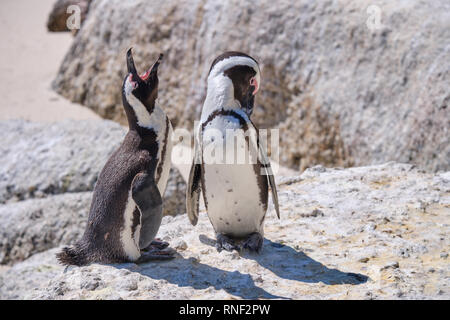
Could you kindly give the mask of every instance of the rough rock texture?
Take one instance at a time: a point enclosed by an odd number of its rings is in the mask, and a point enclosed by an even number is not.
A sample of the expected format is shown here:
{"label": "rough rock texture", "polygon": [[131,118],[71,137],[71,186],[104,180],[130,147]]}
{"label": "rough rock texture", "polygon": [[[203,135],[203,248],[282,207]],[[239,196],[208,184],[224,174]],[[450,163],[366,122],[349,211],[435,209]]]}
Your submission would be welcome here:
{"label": "rough rock texture", "polygon": [[41,252],[58,246],[64,243],[72,243],[81,238],[85,228],[87,217],[92,196],[92,192],[84,192],[82,193],[68,193],[60,195],[52,196],[42,199],[31,199],[15,203],[11,203],[4,205],[0,205],[0,264],[10,264],[27,258],[37,252]]}
{"label": "rough rock texture", "polygon": [[[53,85],[59,93],[73,101],[84,104],[106,118],[124,121],[119,89],[126,71],[125,54],[128,47],[134,46],[136,61],[141,71],[149,66],[160,51],[166,53],[160,74],[160,103],[167,111],[175,125],[190,127],[199,115],[205,93],[206,76],[213,58],[225,50],[243,50],[259,59],[262,69],[262,86],[254,113],[254,122],[263,127],[277,127],[281,129],[281,164],[302,169],[317,164],[340,166],[380,163],[392,160],[415,163],[430,170],[450,169],[449,116],[448,107],[450,96],[450,5],[448,1],[369,1],[278,1],[275,7],[272,1],[222,1],[216,0],[168,1],[146,1],[98,0],[91,5],[91,12],[61,67]],[[377,21],[376,10],[367,8],[375,4],[380,10],[380,25],[369,29]]]}
{"label": "rough rock texture", "polygon": [[266,220],[265,239],[262,255],[257,256],[246,253],[217,253],[213,246],[213,230],[205,214],[201,214],[197,227],[190,226],[186,216],[165,217],[159,235],[177,249],[179,255],[172,261],[143,264],[93,265],[79,268],[74,266],[63,272],[64,268],[55,263],[57,248],[38,254],[0,273],[0,298],[72,299],[171,299],[251,298],[338,299],[418,299],[450,299],[450,268],[448,264],[450,224],[450,173],[426,174],[408,165],[389,163],[383,165],[345,169],[326,169],[319,166],[307,170],[300,176],[279,179],[281,220],[277,220],[272,209]]}
{"label": "rough rock texture", "polygon": [[[27,258],[32,254],[58,246],[63,243],[71,243],[80,238],[85,228],[94,186],[100,171],[111,154],[123,140],[126,130],[116,123],[107,120],[83,121],[68,121],[51,124],[32,123],[19,120],[0,122],[0,129],[3,133],[0,149],[0,216],[0,264],[9,264]],[[185,212],[185,192],[186,186],[182,177],[176,168],[172,168],[164,197],[163,215],[181,214]]]}
{"label": "rough rock texture", "polygon": [[165,193],[163,199],[163,214],[173,216],[186,213],[186,202],[185,197],[186,187],[186,183],[178,169],[172,165],[167,184]]}
{"label": "rough rock texture", "polygon": [[0,168],[0,203],[12,202],[32,198],[39,198],[67,192],[77,192],[92,191],[99,173],[109,157],[122,141],[127,131],[122,127],[111,121],[102,121],[94,120],[76,121],[70,120],[57,123],[34,123],[21,120],[0,122],[0,129],[2,133],[2,140],[0,144],[0,160],[2,164]]}
{"label": "rough rock texture", "polygon": [[[80,19],[81,25],[86,18],[91,0],[57,0],[49,16],[47,23],[47,27],[48,31],[53,32],[57,32],[72,31],[67,28],[67,21],[69,17],[73,14],[73,12],[67,13],[68,7],[72,5],[77,5],[80,9]],[[74,30],[75,34],[78,31]]]}

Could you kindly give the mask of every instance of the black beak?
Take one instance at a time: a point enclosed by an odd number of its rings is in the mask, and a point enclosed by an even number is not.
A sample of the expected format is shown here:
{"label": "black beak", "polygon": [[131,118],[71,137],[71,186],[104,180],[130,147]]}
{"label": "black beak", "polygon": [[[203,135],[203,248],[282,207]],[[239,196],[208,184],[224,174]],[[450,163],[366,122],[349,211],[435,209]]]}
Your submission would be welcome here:
{"label": "black beak", "polygon": [[161,62],[163,57],[162,53],[160,54],[158,59],[146,73],[141,76],[139,76],[136,68],[132,54],[132,48],[130,48],[127,52],[127,64],[128,72],[132,74],[133,76],[134,81],[144,81],[149,84],[150,80],[155,80],[156,77],[157,79],[157,74],[158,68]]}
{"label": "black beak", "polygon": [[164,54],[160,53],[158,60],[154,63],[150,70],[149,74],[149,78],[151,78],[157,76],[157,74],[158,68],[163,58],[163,55]]}
{"label": "black beak", "polygon": [[127,52],[127,64],[128,72],[132,74],[133,76],[133,78],[137,79],[138,75],[135,65],[134,60],[132,54],[132,48],[130,48]]}

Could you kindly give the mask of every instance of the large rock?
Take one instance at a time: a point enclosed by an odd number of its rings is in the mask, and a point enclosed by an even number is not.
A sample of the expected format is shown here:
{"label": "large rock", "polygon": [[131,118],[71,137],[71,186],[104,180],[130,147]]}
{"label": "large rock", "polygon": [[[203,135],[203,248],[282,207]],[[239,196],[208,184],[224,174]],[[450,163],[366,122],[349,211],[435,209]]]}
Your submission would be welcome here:
{"label": "large rock", "polygon": [[0,129],[2,133],[2,140],[0,144],[0,160],[2,164],[0,168],[0,203],[12,202],[32,198],[39,198],[67,192],[77,192],[92,191],[99,173],[109,157],[122,141],[126,133],[125,129],[116,123],[109,121],[90,120],[78,121],[69,120],[57,123],[34,123],[21,120],[0,121]]}
{"label": "large rock", "polygon": [[[137,65],[142,70],[150,65],[160,51],[165,53],[164,63],[161,67],[159,99],[175,125],[191,128],[194,120],[198,119],[205,93],[206,77],[213,58],[225,50],[242,50],[256,57],[262,66],[262,87],[254,114],[255,122],[262,127],[277,127],[281,129],[281,164],[302,169],[317,164],[340,166],[380,163],[392,160],[415,163],[429,170],[450,169],[449,116],[450,84],[450,9],[448,1],[377,1],[375,8],[372,1],[279,1],[275,7],[271,1],[211,0],[173,1],[146,1],[99,0],[91,4],[90,14],[62,64],[54,86],[59,93],[73,101],[84,104],[106,118],[124,122],[120,92],[123,77],[126,71],[125,54],[128,47],[134,46]],[[377,24],[377,11],[381,14],[381,23]]]}
{"label": "large rock", "polygon": [[0,264],[9,264],[25,259],[38,252],[40,252],[65,244],[73,243],[77,240],[81,238],[85,228],[92,194],[91,192],[85,192],[81,193],[68,193],[60,195],[48,197],[43,199],[31,199],[15,203],[11,203],[4,205],[0,205]]}
{"label": "large rock", "polygon": [[186,213],[186,201],[185,197],[186,191],[186,183],[180,172],[176,167],[172,165],[163,200],[163,214],[173,216]]}
{"label": "large rock", "polygon": [[272,208],[268,215],[265,226],[265,240],[261,256],[242,253],[217,252],[213,246],[214,232],[206,215],[201,213],[197,227],[191,226],[186,216],[165,217],[158,236],[170,242],[179,254],[174,260],[137,265],[132,263],[109,265],[94,264],[84,267],[70,267],[67,271],[55,261],[56,249],[40,253],[0,273],[0,299],[34,298],[39,299],[226,299],[234,298],[351,299],[446,299],[450,298],[450,285],[448,256],[450,225],[450,172],[432,175],[421,172],[409,165],[390,163],[384,165],[346,169],[326,169],[320,166],[309,169],[299,176],[280,179],[279,188],[281,220],[277,220]]}
{"label": "large rock", "polygon": [[[0,122],[0,129],[3,133],[0,149],[0,160],[2,164],[0,171],[0,264],[10,264],[27,258],[31,255],[64,244],[71,244],[81,237],[87,220],[93,189],[100,171],[109,157],[122,141],[127,130],[116,123],[107,120],[79,121],[67,121],[53,124],[33,123],[19,120]],[[163,215],[175,215],[185,213],[185,195],[186,185],[179,171],[172,167],[163,201]]]}

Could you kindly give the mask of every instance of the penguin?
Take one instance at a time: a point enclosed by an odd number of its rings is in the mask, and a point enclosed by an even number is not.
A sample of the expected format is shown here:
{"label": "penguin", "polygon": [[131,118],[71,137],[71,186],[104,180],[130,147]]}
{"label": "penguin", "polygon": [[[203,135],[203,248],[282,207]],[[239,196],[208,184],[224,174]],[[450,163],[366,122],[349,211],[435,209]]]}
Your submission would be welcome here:
{"label": "penguin", "polygon": [[[202,192],[208,216],[216,234],[216,247],[219,252],[224,249],[228,251],[245,249],[259,253],[262,247],[264,236],[264,222],[268,206],[268,190],[270,185],[274,205],[278,218],[280,218],[277,192],[273,174],[264,147],[258,137],[256,127],[250,119],[253,109],[255,96],[260,88],[260,70],[258,62],[250,56],[242,52],[230,51],[220,55],[212,62],[207,80],[207,92],[198,126],[195,130],[194,147],[194,158],[190,171],[186,194],[186,207],[190,222],[195,226],[198,220],[199,198]],[[243,164],[236,160],[229,162],[223,152],[229,153],[228,145],[234,146],[235,137],[231,133],[241,132],[245,134],[245,143],[238,148],[246,147],[249,154]],[[222,161],[210,161],[214,153],[222,155]]]}
{"label": "penguin", "polygon": [[128,72],[122,84],[122,99],[129,126],[129,130],[120,146],[110,157],[100,173],[94,189],[87,225],[81,240],[71,247],[65,247],[56,257],[63,265],[76,265],[80,266],[95,262],[101,263],[144,262],[156,259],[169,259],[173,257],[173,250],[165,249],[169,244],[155,239],[162,220],[162,196],[165,190],[171,164],[171,143],[172,125],[162,108],[156,103],[159,82],[157,72],[163,56],[162,54],[145,74],[138,75],[130,48],[127,52],[127,64]]}

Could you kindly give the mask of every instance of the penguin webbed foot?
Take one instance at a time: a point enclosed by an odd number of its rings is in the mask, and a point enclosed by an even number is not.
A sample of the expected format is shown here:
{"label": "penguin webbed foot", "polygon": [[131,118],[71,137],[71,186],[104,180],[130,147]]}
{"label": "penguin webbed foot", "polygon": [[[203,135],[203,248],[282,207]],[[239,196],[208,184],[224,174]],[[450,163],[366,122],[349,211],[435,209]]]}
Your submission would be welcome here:
{"label": "penguin webbed foot", "polygon": [[168,247],[169,245],[169,243],[156,238],[150,243],[150,245],[145,248],[144,248],[140,250],[145,252],[149,251],[158,250],[162,250]]}
{"label": "penguin webbed foot", "polygon": [[232,250],[240,251],[240,247],[234,242],[234,240],[227,236],[223,234],[219,234],[215,237],[217,241],[215,246],[218,252],[221,252],[223,249],[227,251],[234,251]]}
{"label": "penguin webbed foot", "polygon": [[253,252],[260,253],[263,243],[263,236],[259,233],[256,232],[249,235],[249,237],[243,242],[242,246],[243,248]]}
{"label": "penguin webbed foot", "polygon": [[156,249],[151,250],[146,252],[141,251],[141,255],[137,261],[134,262],[137,264],[139,264],[157,260],[169,260],[175,258],[175,253],[177,252],[173,249],[171,248],[167,248],[162,250]]}

